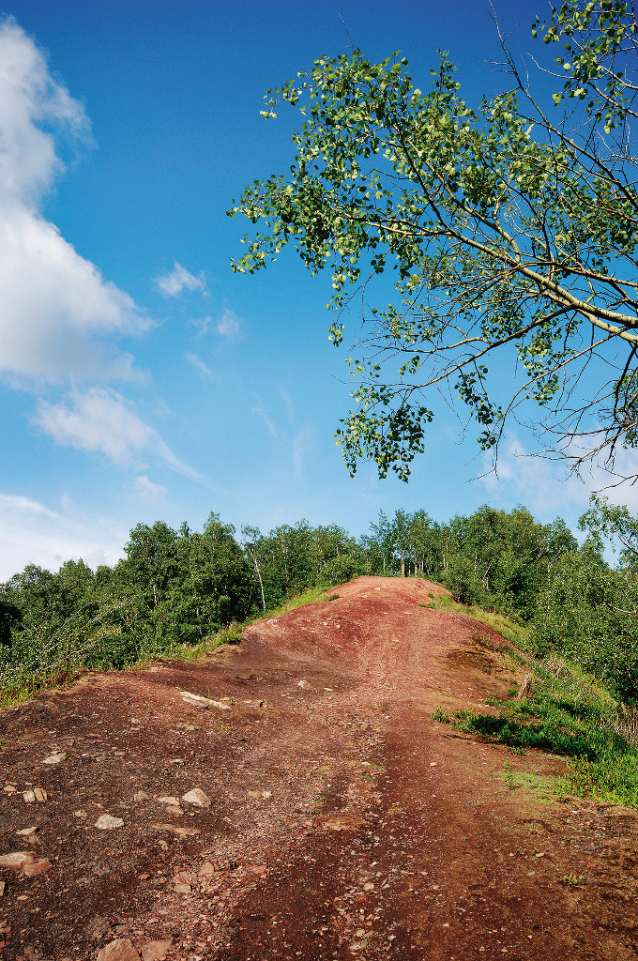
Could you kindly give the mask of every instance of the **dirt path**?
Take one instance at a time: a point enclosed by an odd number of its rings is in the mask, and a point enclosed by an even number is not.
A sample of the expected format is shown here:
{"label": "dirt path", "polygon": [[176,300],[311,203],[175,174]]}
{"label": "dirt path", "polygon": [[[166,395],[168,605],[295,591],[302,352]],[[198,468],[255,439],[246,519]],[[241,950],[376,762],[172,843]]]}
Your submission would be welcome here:
{"label": "dirt path", "polygon": [[514,678],[504,669],[502,639],[468,617],[424,608],[438,588],[425,581],[362,578],[338,590],[339,598],[253,625],[239,648],[220,650],[202,662],[86,677],[71,691],[52,694],[0,714],[0,957],[4,961],[56,961],[98,958],[103,961],[298,959],[418,959],[458,961],[477,959],[637,959],[638,821],[634,812],[590,803],[550,800],[542,786],[564,768],[562,760],[535,751],[516,758],[506,748],[470,738],[432,720],[433,709],[485,709],[485,697],[504,695]]}

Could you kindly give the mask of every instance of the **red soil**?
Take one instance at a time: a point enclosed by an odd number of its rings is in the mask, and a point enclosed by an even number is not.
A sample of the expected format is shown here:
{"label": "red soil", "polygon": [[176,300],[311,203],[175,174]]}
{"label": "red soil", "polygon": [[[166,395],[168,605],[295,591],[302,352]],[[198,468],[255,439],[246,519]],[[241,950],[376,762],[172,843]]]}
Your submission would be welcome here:
{"label": "red soil", "polygon": [[[636,915],[638,824],[636,812],[573,799],[561,804],[540,788],[564,769],[563,760],[536,751],[516,758],[504,747],[469,737],[431,719],[434,708],[485,710],[485,697],[503,696],[516,677],[504,666],[505,642],[491,630],[463,615],[423,607],[440,588],[425,581],[362,578],[336,590],[339,599],[305,607],[249,627],[239,648],[225,648],[194,664],[166,663],[143,670],[89,675],[70,690],[48,694],[0,714],[0,855],[26,850],[41,874],[0,866],[0,958],[4,961],[92,959],[112,940],[125,937],[146,958],[243,960],[256,959],[418,959],[460,961],[475,959],[638,959]],[[159,798],[180,797],[198,787],[212,800],[209,808],[168,805]],[[184,691],[213,699],[229,709],[199,707],[182,699]],[[102,813],[121,819],[124,825],[107,831],[94,827]],[[46,791],[47,801],[27,803],[22,795],[38,786]],[[57,764],[42,764],[54,753],[65,755]]]}

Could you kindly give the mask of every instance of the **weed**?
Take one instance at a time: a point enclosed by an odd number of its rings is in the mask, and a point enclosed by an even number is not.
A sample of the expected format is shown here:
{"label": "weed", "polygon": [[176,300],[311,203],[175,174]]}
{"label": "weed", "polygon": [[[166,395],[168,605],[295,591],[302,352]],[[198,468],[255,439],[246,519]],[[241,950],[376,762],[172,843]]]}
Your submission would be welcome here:
{"label": "weed", "polygon": [[508,789],[511,790],[515,790],[517,786],[514,773],[511,768],[508,762],[504,762],[503,778]]}
{"label": "weed", "polygon": [[438,706],[435,710],[431,716],[433,720],[437,721],[441,723],[450,723],[450,719],[448,715],[443,711],[442,707]]}
{"label": "weed", "polygon": [[583,875],[578,876],[573,873],[566,875],[564,875],[562,880],[566,884],[573,886],[577,886],[583,883],[585,879]]}
{"label": "weed", "polygon": [[434,595],[430,593],[431,602],[418,605],[426,608],[444,611],[448,612],[453,611],[458,611],[462,606],[455,601],[449,594],[445,593]]}

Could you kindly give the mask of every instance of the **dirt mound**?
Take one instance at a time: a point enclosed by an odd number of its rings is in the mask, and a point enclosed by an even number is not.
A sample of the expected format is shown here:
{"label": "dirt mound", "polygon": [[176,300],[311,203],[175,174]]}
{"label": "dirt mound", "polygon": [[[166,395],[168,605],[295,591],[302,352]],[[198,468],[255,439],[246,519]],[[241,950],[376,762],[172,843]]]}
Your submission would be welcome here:
{"label": "dirt mound", "polygon": [[196,664],[167,663],[136,671],[87,675],[74,689],[49,694],[0,714],[0,952],[1,961],[57,961],[98,958],[103,961],[298,959],[527,959],[635,959],[638,951],[633,905],[637,891],[638,828],[635,813],[584,802],[557,804],[546,789],[564,761],[536,752],[514,757],[506,748],[474,740],[432,720],[433,710],[485,709],[485,697],[503,696],[519,679],[506,665],[502,639],[470,618],[425,607],[441,589],[423,580],[362,578],[334,590],[338,597],[251,626],[240,647],[223,649]]}

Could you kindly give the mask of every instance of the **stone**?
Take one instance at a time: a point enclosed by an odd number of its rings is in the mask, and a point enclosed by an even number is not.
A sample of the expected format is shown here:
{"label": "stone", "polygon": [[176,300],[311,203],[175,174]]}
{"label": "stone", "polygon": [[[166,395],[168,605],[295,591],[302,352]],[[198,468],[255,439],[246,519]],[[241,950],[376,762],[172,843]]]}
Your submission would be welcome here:
{"label": "stone", "polygon": [[6,886],[6,882],[4,881],[0,881],[0,897],[4,895]]}
{"label": "stone", "polygon": [[51,863],[47,858],[35,859],[31,853],[23,851],[19,851],[0,856],[0,867],[12,868],[20,871],[27,877],[35,877],[44,873],[52,867]]}
{"label": "stone", "polygon": [[142,946],[142,957],[143,961],[164,961],[172,946],[172,940],[168,939],[164,940],[154,940]]}
{"label": "stone", "polygon": [[66,757],[66,753],[62,752],[57,752],[59,753],[54,753],[45,758],[42,763],[49,765],[56,765],[62,762]]}
{"label": "stone", "polygon": [[119,938],[111,942],[101,949],[97,956],[97,961],[139,961],[139,954],[130,939],[124,938]]}
{"label": "stone", "polygon": [[10,794],[13,793],[17,792],[17,787],[14,785],[10,784],[6,784],[3,789],[4,793]]}
{"label": "stone", "polygon": [[159,803],[174,807],[179,807],[180,802],[178,798],[171,796],[161,796],[157,798],[158,803]]}
{"label": "stone", "polygon": [[41,788],[37,787],[23,792],[23,800],[27,803],[44,803],[48,798],[47,792]]}
{"label": "stone", "polygon": [[190,894],[192,890],[190,884],[178,882],[173,887],[173,892],[180,894]]}
{"label": "stone", "polygon": [[17,851],[15,852],[11,852],[5,855],[0,855],[0,867],[4,867],[22,869],[25,863],[33,861],[33,856],[31,853],[24,851]]}
{"label": "stone", "polygon": [[297,686],[301,688],[302,689],[306,689],[310,686],[307,680],[303,679],[297,683]]}
{"label": "stone", "polygon": [[207,808],[211,806],[211,799],[206,795],[204,791],[198,788],[195,788],[182,796],[182,800],[187,803],[202,808]]}
{"label": "stone", "polygon": [[43,858],[24,865],[22,871],[25,876],[31,878],[44,874],[52,867],[52,863],[47,858]]}
{"label": "stone", "polygon": [[146,792],[142,791],[139,791],[134,794],[133,800],[137,803],[140,803],[144,801],[150,800],[150,796]]}
{"label": "stone", "polygon": [[150,825],[153,830],[166,831],[181,836],[196,836],[201,833],[199,829],[193,828],[178,827],[172,824],[164,823],[154,823]]}
{"label": "stone", "polygon": [[31,827],[15,831],[17,835],[27,837],[34,834],[38,831],[38,826],[33,826]]}
{"label": "stone", "polygon": [[109,830],[121,827],[124,825],[124,820],[107,814],[104,814],[99,817],[95,824],[95,827],[101,830]]}
{"label": "stone", "polygon": [[208,698],[201,695],[193,694],[189,692],[180,692],[182,698],[186,703],[200,708],[207,709],[213,707],[220,710],[230,710],[230,705],[225,703]]}
{"label": "stone", "polygon": [[200,866],[199,873],[203,877],[210,876],[216,873],[216,869],[214,864],[208,861]]}

